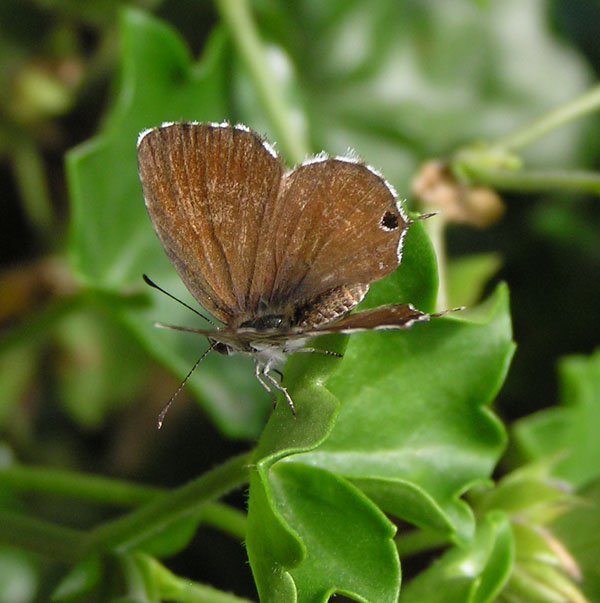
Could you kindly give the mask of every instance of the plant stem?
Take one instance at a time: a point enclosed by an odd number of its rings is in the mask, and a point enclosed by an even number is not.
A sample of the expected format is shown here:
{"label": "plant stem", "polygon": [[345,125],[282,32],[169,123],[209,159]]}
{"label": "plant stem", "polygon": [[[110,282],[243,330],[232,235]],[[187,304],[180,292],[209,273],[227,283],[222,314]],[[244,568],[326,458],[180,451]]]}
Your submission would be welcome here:
{"label": "plant stem", "polygon": [[[436,311],[443,311],[448,309],[447,265],[446,247],[445,238],[446,221],[442,211],[436,215],[423,221],[425,229],[432,243],[435,252],[438,274],[438,291],[436,301]],[[423,204],[425,211],[434,211],[438,208],[436,208]]]}
{"label": "plant stem", "polygon": [[43,555],[65,563],[72,563],[78,560],[82,555],[86,541],[84,533],[80,531],[24,516],[20,514],[7,511],[0,511],[0,544],[17,547]]}
{"label": "plant stem", "polygon": [[[23,492],[35,492],[113,505],[135,507],[148,503],[160,496],[168,494],[169,490],[134,484],[124,481],[57,469],[14,465],[0,469],[0,486],[11,488]],[[239,540],[244,540],[246,533],[246,514],[223,503],[208,503],[202,508],[201,521],[217,528]]]}
{"label": "plant stem", "polygon": [[175,520],[197,513],[208,502],[247,482],[248,478],[248,467],[251,457],[251,451],[233,458],[182,487],[170,493],[161,495],[142,507],[126,516],[100,526],[91,532],[89,540],[90,547],[121,551],[131,549],[136,543],[153,535]]}
{"label": "plant stem", "polygon": [[579,97],[564,104],[524,127],[520,128],[495,142],[494,146],[513,151],[525,146],[554,130],[593,111],[600,109],[600,84]]}
{"label": "plant stem", "polygon": [[499,157],[507,158],[512,153],[560,127],[593,111],[600,109],[600,84],[579,97],[557,108],[531,123],[498,140],[482,151],[478,152],[472,150],[465,154],[458,153],[458,167],[471,184],[485,185],[502,191],[554,191],[559,190],[587,192],[600,195],[600,173],[572,170],[537,170],[507,169],[502,165],[492,165],[488,156],[490,151],[496,151]]}
{"label": "plant stem", "polygon": [[600,173],[580,171],[546,170],[516,170],[493,169],[471,165],[464,165],[463,168],[471,181],[481,185],[485,185],[498,190],[507,191],[545,191],[572,190],[600,194]]}
{"label": "plant stem", "polygon": [[148,502],[167,491],[161,489],[129,483],[124,481],[45,467],[30,467],[18,465],[14,465],[0,469],[0,485],[23,491],[32,491],[67,497],[100,502],[123,506],[137,506]]}
{"label": "plant stem", "polygon": [[296,163],[301,162],[310,150],[307,142],[298,127],[294,126],[291,114],[291,108],[286,105],[281,89],[266,58],[259,35],[252,18],[247,0],[216,0],[215,4],[220,13],[222,18],[227,24],[237,47],[240,58],[244,63],[253,82],[259,99],[270,119],[278,141],[288,159]]}

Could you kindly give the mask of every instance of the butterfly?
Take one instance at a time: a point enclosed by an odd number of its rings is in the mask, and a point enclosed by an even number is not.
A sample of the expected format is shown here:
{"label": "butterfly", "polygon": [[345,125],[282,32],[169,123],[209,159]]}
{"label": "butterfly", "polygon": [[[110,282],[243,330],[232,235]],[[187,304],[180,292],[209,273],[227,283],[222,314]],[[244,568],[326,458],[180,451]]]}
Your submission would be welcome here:
{"label": "butterfly", "polygon": [[[333,353],[305,346],[305,342],[320,335],[384,329],[404,329],[434,316],[406,304],[396,304],[350,313],[366,295],[370,284],[395,270],[400,263],[404,236],[412,221],[404,211],[393,187],[375,170],[355,157],[330,157],[321,152],[289,171],[272,146],[247,126],[226,123],[169,122],[140,133],[137,148],[138,166],[146,207],[159,240],[184,284],[198,303],[224,326],[207,329],[168,326],[208,337],[210,349],[224,354],[243,353],[254,356],[256,378],[275,401],[275,391],[281,392],[295,415],[295,405],[286,388],[274,377],[288,354],[302,352]],[[159,418],[160,428],[167,406]]]}

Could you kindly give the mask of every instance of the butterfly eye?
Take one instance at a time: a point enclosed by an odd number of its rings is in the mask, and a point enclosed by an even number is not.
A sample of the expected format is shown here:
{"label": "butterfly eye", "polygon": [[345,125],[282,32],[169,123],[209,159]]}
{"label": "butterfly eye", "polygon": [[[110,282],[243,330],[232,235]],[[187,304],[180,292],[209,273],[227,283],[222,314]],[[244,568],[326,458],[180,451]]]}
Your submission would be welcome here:
{"label": "butterfly eye", "polygon": [[212,347],[213,350],[219,353],[224,355],[228,355],[230,354],[230,350],[226,344],[221,342],[216,341],[211,339]]}
{"label": "butterfly eye", "polygon": [[388,210],[383,216],[380,223],[382,229],[386,231],[392,231],[398,228],[399,224],[397,215]]}

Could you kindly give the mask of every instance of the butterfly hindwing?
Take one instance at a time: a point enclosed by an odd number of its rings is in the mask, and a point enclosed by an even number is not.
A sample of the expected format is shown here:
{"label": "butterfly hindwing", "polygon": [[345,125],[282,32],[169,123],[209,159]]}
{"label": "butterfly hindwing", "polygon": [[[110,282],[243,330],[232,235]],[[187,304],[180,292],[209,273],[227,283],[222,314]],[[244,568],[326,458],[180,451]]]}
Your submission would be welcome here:
{"label": "butterfly hindwing", "polygon": [[368,284],[392,272],[399,265],[401,241],[409,221],[400,208],[394,190],[383,178],[361,162],[341,159],[315,159],[301,165],[285,176],[281,189],[281,210],[272,224],[277,272],[271,297],[276,300],[291,298],[309,300],[326,291],[343,285]]}

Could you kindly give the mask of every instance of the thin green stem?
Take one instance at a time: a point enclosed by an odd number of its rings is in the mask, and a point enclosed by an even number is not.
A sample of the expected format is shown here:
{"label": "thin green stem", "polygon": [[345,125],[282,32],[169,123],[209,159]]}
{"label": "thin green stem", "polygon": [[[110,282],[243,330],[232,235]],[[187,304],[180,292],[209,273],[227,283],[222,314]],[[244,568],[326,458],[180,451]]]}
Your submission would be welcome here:
{"label": "thin green stem", "polygon": [[22,491],[31,491],[122,506],[137,506],[148,502],[167,491],[156,488],[129,483],[124,481],[68,471],[43,467],[30,467],[18,465],[14,465],[0,469],[0,486],[8,487]]}
{"label": "thin green stem", "polygon": [[32,518],[8,511],[0,511],[0,544],[18,547],[69,564],[78,560],[82,555],[86,541],[84,532],[60,526],[44,521]]}
{"label": "thin green stem", "polygon": [[483,167],[478,167],[472,165],[463,165],[463,169],[471,182],[486,186],[503,191],[547,191],[570,190],[600,194],[600,173],[581,171],[549,170],[515,170],[491,169]]}
{"label": "thin green stem", "polygon": [[137,543],[160,531],[173,521],[199,512],[204,505],[248,481],[248,467],[251,460],[251,452],[233,458],[175,491],[159,496],[147,504],[126,516],[100,526],[90,533],[90,547],[122,551],[130,549]]}
{"label": "thin green stem", "polygon": [[416,530],[400,534],[394,538],[400,557],[412,555],[419,553],[428,551],[432,549],[441,547],[449,544],[448,539],[433,532],[424,530]]}
{"label": "thin green stem", "polygon": [[[438,274],[438,292],[436,302],[436,311],[443,311],[448,309],[447,263],[445,236],[446,222],[442,211],[440,213],[424,221],[424,226],[433,246],[436,258]],[[424,204],[424,208],[426,212],[438,209]]]}
{"label": "thin green stem", "polygon": [[[51,469],[44,467],[31,467],[16,465],[0,469],[0,487],[6,487],[23,492],[34,492],[125,507],[137,507],[148,503],[169,492],[165,489],[150,487],[119,480],[57,469]],[[244,540],[246,533],[246,514],[223,503],[209,503],[202,508],[200,520],[240,540]]]}
{"label": "thin green stem", "polygon": [[257,30],[253,21],[247,0],[215,0],[216,6],[223,20],[227,23],[239,53],[240,58],[244,63],[253,82],[260,101],[269,117],[276,135],[278,142],[287,158],[296,163],[301,162],[310,150],[307,142],[298,127],[294,126],[291,108],[284,102],[284,96],[266,56]]}
{"label": "thin green stem", "polygon": [[496,141],[493,146],[513,151],[524,147],[548,133],[568,123],[600,108],[600,85],[593,88],[578,98],[564,104],[531,123]]}

